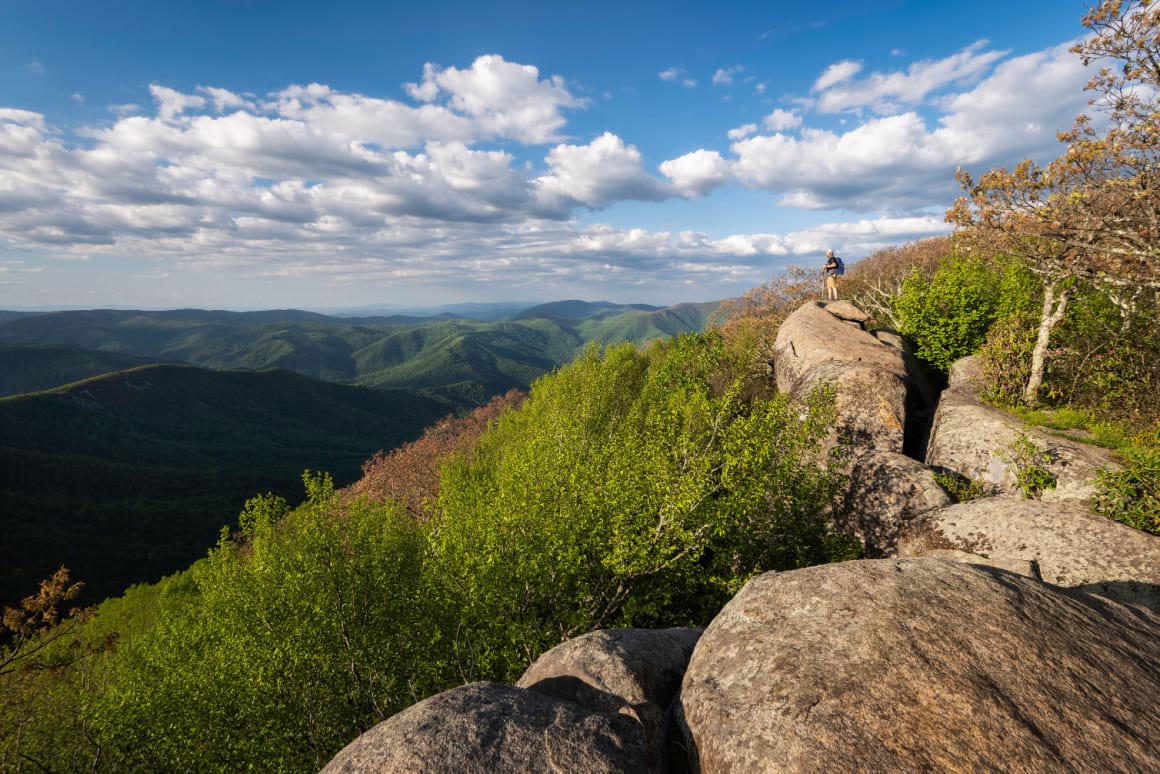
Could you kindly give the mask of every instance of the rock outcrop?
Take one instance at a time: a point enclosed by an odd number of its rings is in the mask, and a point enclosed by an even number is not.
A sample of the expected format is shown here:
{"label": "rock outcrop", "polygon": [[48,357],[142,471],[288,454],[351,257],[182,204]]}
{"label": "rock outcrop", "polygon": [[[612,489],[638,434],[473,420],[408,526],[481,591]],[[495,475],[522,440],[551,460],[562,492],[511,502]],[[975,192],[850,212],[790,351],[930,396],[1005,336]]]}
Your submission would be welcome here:
{"label": "rock outcrop", "polygon": [[701,772],[932,771],[1160,771],[1160,753],[1155,732],[1160,726],[1160,644],[1152,627],[1120,609],[1100,609],[1027,578],[997,570],[929,559],[856,561],[756,577],[718,614],[697,645],[681,688],[680,713],[694,761]]}
{"label": "rock outcrop", "polygon": [[908,557],[930,555],[932,551],[954,550],[981,557],[986,563],[1014,567],[1021,563],[1035,565],[1043,581],[1059,586],[1079,589],[1126,602],[1142,603],[1160,612],[1160,538],[1092,513],[1083,501],[1048,502],[1001,496],[980,499],[936,510],[907,525],[898,544],[898,556]]}
{"label": "rock outcrop", "polygon": [[1018,418],[982,403],[979,397],[982,383],[981,364],[977,355],[953,363],[946,390],[942,393],[934,418],[925,458],[927,465],[955,472],[969,479],[982,481],[993,492],[1019,492],[1016,466],[1012,461],[1012,446],[1023,436],[1047,453],[1049,460],[1045,466],[1057,479],[1056,487],[1043,494],[1045,500],[1089,499],[1092,495],[1096,470],[1104,466],[1117,467],[1109,454],[1095,447],[1062,439],[1041,430],[1026,427]]}
{"label": "rock outcrop", "polygon": [[796,310],[780,326],[775,343],[774,368],[779,391],[800,396],[821,383],[835,386],[838,413],[837,436],[863,448],[903,453],[907,404],[914,384],[908,373],[900,351],[883,343],[862,329],[860,323],[851,324],[830,313],[825,305],[811,303]]}
{"label": "rock outcrop", "polygon": [[575,703],[517,687],[487,682],[465,685],[437,694],[376,725],[338,753],[323,770],[321,774],[396,772],[400,774],[490,774],[497,772],[656,772],[657,764],[648,753],[645,737],[638,723],[627,716],[586,710]]}
{"label": "rock outcrop", "polygon": [[548,651],[528,668],[516,684],[521,687],[573,702],[591,711],[626,715],[636,720],[644,733],[650,758],[659,761],[665,758],[664,747],[670,722],[669,707],[678,691],[692,651],[703,630],[690,627],[658,630],[636,629],[614,629],[597,631],[568,641]]}
{"label": "rock outcrop", "polygon": [[936,482],[930,469],[912,458],[893,452],[871,451],[854,458],[850,466],[849,484],[841,505],[835,512],[834,523],[839,530],[854,535],[863,543],[867,557],[881,557],[894,555],[899,536],[913,522],[925,513],[951,505],[953,501],[944,489]]}
{"label": "rock outcrop", "polygon": [[[1160,539],[1095,515],[1086,507],[1096,469],[1109,464],[1108,454],[1038,431],[980,401],[977,359],[956,362],[935,416],[924,464],[915,459],[914,414],[932,403],[901,338],[865,332],[866,315],[848,302],[805,305],[785,320],[777,336],[774,366],[779,390],[799,395],[825,382],[836,390],[839,429],[830,442],[848,441],[849,486],[831,514],[834,523],[861,538],[868,556],[902,556],[829,565],[755,577],[705,629],[604,630],[564,643],[542,655],[513,687],[486,682],[462,686],[425,700],[372,728],[337,755],[323,772],[617,771],[644,774],[683,768],[670,741],[679,724],[692,770],[708,773],[782,771],[1160,771]],[[1023,435],[1048,452],[1058,485],[1039,501],[1019,498],[1010,446]],[[931,465],[987,484],[993,496],[956,505],[933,478]]]}

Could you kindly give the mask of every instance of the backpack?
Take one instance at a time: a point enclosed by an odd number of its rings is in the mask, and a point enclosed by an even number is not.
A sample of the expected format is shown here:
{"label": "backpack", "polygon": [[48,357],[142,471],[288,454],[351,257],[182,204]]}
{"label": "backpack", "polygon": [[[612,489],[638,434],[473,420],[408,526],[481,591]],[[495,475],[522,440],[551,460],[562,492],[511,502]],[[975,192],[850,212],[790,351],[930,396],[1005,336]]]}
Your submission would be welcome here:
{"label": "backpack", "polygon": [[833,272],[834,275],[843,275],[845,270],[844,263],[841,258],[834,254],[834,259],[837,265]]}

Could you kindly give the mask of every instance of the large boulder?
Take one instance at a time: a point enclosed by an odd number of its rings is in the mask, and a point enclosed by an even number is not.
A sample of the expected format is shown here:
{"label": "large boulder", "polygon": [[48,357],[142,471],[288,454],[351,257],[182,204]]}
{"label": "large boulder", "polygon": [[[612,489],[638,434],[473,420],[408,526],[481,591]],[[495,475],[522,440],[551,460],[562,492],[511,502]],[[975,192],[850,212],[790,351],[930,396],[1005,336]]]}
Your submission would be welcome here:
{"label": "large boulder", "polygon": [[778,390],[800,395],[821,384],[832,384],[836,388],[838,417],[837,436],[864,448],[902,453],[908,401],[913,389],[913,381],[908,374],[900,351],[883,343],[862,329],[860,324],[845,322],[818,303],[809,303],[794,311],[780,326],[775,342],[774,368]]}
{"label": "large boulder", "polygon": [[680,709],[694,763],[703,772],[930,771],[1160,771],[1156,731],[1160,726],[1160,631],[1155,620],[1121,607],[1089,604],[1031,579],[993,569],[929,559],[855,561],[756,577],[728,604],[705,631],[692,656],[680,695]]}
{"label": "large boulder", "polygon": [[485,682],[461,686],[428,698],[373,727],[344,748],[324,768],[321,774],[362,774],[396,772],[400,774],[492,774],[496,772],[655,772],[657,764],[649,757],[640,724],[626,716],[589,711],[571,702],[512,686]]}
{"label": "large boulder", "polygon": [[980,397],[983,381],[980,357],[976,355],[954,362],[949,376],[948,386],[942,393],[933,421],[924,461],[930,466],[954,472],[967,478],[981,481],[993,492],[1019,492],[1013,446],[1023,437],[1045,452],[1049,461],[1044,465],[1057,479],[1056,487],[1045,491],[1043,498],[1049,500],[1088,499],[1093,494],[1096,471],[1102,467],[1118,469],[1110,453],[1096,447],[1063,439],[1039,429],[1027,427],[1019,418],[982,403]]}
{"label": "large boulder", "polygon": [[651,760],[662,761],[666,758],[664,749],[669,727],[669,707],[680,686],[690,655],[703,630],[690,627],[658,630],[638,629],[600,630],[562,643],[544,654],[528,668],[516,684],[521,687],[573,702],[591,711],[626,715],[639,722],[644,732]]}
{"label": "large boulder", "polygon": [[834,521],[837,528],[860,539],[868,557],[893,556],[899,536],[908,524],[927,512],[948,506],[953,502],[945,490],[936,482],[930,469],[916,460],[895,452],[871,451],[855,458],[851,463],[847,490],[840,506],[835,512]]}
{"label": "large boulder", "polygon": [[1160,611],[1160,538],[1092,513],[1082,501],[1052,502],[1001,496],[980,499],[933,511],[908,524],[898,543],[898,556],[924,556],[940,550],[956,550],[983,557],[991,563],[1034,563],[1042,580],[1058,586],[1075,588],[1131,603],[1142,603]]}

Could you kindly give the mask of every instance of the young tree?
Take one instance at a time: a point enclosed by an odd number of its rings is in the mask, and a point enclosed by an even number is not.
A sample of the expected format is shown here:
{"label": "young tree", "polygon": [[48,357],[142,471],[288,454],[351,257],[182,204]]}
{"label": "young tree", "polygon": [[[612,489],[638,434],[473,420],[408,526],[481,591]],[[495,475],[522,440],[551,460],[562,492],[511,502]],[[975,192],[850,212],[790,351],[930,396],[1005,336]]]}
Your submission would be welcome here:
{"label": "young tree", "polygon": [[1073,49],[1087,63],[1106,58],[1122,63],[1118,69],[1103,67],[1087,86],[1097,95],[1089,102],[1106,115],[1106,123],[1099,126],[1085,115],[1079,116],[1071,131],[1059,134],[1068,149],[1046,167],[1025,159],[1014,170],[992,169],[976,181],[961,169],[956,175],[967,194],[947,212],[947,219],[964,229],[963,236],[976,247],[1021,257],[1043,280],[1044,297],[1030,377],[1022,393],[1025,403],[1035,404],[1043,377],[1051,331],[1063,318],[1077,282],[1090,282],[1108,295],[1128,318],[1139,291],[1160,286],[1160,4],[1147,0],[1105,0],[1085,16],[1083,24],[1095,33]]}

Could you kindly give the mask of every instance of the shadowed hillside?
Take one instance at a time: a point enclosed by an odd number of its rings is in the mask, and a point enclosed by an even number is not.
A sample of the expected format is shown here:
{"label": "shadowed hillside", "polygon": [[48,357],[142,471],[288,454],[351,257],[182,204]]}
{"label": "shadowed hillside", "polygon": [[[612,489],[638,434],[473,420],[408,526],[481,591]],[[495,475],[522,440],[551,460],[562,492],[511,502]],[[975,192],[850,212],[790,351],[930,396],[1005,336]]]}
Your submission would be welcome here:
{"label": "shadowed hillside", "polygon": [[87,598],[93,600],[119,592],[130,583],[152,580],[187,565],[212,545],[222,525],[232,523],[242,503],[256,492],[269,490],[291,498],[301,491],[300,476],[305,468],[329,469],[341,482],[355,479],[362,461],[378,449],[389,449],[411,439],[454,407],[448,400],[409,390],[376,390],[325,383],[284,371],[218,372],[190,366],[153,365],[111,374],[46,392],[0,399],[0,494],[3,504],[3,601],[10,603],[63,562],[88,582]]}

